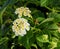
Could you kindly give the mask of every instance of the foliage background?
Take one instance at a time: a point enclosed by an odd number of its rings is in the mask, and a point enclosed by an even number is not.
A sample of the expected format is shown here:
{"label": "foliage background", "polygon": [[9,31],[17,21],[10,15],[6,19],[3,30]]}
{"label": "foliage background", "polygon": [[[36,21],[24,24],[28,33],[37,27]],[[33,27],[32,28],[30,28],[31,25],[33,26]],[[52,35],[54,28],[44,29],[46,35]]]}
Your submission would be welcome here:
{"label": "foliage background", "polygon": [[[39,48],[44,49],[49,49],[49,47],[48,46],[50,41],[55,41],[59,44],[57,44],[58,46],[54,49],[59,49],[60,47],[60,33],[57,31],[60,26],[59,22],[60,24],[60,0],[0,0],[0,49],[18,49],[16,48],[21,49],[26,49],[24,48],[29,49],[29,47],[34,48],[32,47],[37,48],[38,46],[38,49],[41,49]],[[31,12],[32,11],[31,15],[32,15],[34,19],[32,23],[31,20],[29,21],[32,27],[36,26],[35,30],[31,31],[31,29],[29,32],[26,36],[22,37],[18,36],[20,37],[17,37],[13,38],[14,33],[13,33],[11,28],[13,20],[15,20],[17,17],[18,16],[14,14],[16,13],[14,13],[16,9],[17,8],[22,6],[25,6],[23,7],[28,6],[26,7],[30,8]],[[42,39],[45,37],[40,38],[41,35],[45,35],[43,34],[48,34],[49,38],[48,37],[49,42],[48,42]],[[41,32],[40,31],[36,31],[36,27],[37,29],[38,28],[37,30],[39,30],[40,28]],[[21,42],[23,44],[21,47]],[[28,19],[27,17],[28,21],[30,18]],[[36,21],[37,19],[38,21],[39,22]],[[30,33],[33,32],[35,33]],[[29,37],[28,39],[26,38]],[[28,44],[27,42],[28,40]],[[38,23],[40,24],[37,24]],[[35,31],[37,32],[34,32]]]}

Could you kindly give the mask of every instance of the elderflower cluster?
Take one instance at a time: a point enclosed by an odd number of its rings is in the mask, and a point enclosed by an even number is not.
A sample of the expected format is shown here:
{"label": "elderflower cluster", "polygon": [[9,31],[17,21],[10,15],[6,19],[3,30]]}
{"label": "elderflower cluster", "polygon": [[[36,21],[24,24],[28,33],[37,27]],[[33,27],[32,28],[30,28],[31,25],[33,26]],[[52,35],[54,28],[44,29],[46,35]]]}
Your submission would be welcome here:
{"label": "elderflower cluster", "polygon": [[27,33],[25,32],[30,30],[30,25],[27,20],[23,18],[18,18],[20,19],[16,19],[13,23],[12,29],[14,33],[15,31],[15,35],[18,36],[18,35],[23,36]]}
{"label": "elderflower cluster", "polygon": [[32,12],[28,9],[30,8],[24,7],[19,7],[21,8],[17,8],[15,12],[16,15],[17,13],[19,18],[23,16],[21,15],[25,16],[32,17],[30,13]]}

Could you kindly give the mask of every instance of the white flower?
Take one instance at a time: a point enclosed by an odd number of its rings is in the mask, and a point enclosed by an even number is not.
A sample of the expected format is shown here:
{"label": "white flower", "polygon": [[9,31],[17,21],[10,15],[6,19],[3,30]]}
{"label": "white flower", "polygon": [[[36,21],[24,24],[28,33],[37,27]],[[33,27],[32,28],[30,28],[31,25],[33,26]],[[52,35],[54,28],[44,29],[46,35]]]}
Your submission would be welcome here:
{"label": "white flower", "polygon": [[28,9],[30,8],[24,7],[19,7],[21,8],[17,8],[15,12],[17,14],[18,14],[19,19],[21,16],[22,18],[22,15],[30,17],[32,17],[30,13],[32,12]]}
{"label": "white flower", "polygon": [[15,12],[16,15],[17,13],[19,17],[21,17],[24,11],[24,7],[19,7],[21,8],[17,8]]}
{"label": "white flower", "polygon": [[27,33],[25,32],[30,30],[30,25],[27,20],[23,18],[18,18],[20,19],[16,19],[13,23],[12,29],[14,33],[15,31],[15,35],[18,36],[19,35],[23,36]]}

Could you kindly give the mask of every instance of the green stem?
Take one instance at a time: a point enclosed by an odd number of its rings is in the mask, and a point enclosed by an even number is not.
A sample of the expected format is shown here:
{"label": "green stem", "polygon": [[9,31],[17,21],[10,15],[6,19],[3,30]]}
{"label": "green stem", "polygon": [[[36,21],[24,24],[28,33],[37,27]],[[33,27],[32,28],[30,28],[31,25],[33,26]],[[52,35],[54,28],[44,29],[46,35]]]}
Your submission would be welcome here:
{"label": "green stem", "polygon": [[52,9],[46,6],[45,6],[48,10],[52,11]]}
{"label": "green stem", "polygon": [[2,13],[0,13],[0,20],[1,26],[3,22],[2,17]]}
{"label": "green stem", "polygon": [[25,3],[24,7],[25,7],[31,2],[29,1],[26,3]]}
{"label": "green stem", "polygon": [[35,33],[39,31],[40,33],[41,31],[39,28],[31,27],[31,30],[36,30],[32,33]]}
{"label": "green stem", "polygon": [[52,9],[46,6],[45,6],[47,9],[53,12],[60,12],[59,10],[55,10],[53,7]]}

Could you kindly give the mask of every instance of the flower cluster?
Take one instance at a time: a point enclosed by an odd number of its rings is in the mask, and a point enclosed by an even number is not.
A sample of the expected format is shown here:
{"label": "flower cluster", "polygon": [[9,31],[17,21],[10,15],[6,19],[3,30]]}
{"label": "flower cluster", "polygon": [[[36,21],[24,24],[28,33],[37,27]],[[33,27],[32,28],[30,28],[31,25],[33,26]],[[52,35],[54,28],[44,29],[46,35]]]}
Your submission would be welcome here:
{"label": "flower cluster", "polygon": [[24,36],[26,34],[26,30],[29,31],[30,29],[30,25],[27,20],[23,18],[18,18],[20,19],[16,19],[13,23],[13,26],[12,27],[14,33],[15,31],[15,35],[18,36],[19,35]]}
{"label": "flower cluster", "polygon": [[24,15],[25,16],[32,17],[30,13],[32,12],[28,9],[30,8],[24,7],[19,7],[21,8],[17,8],[15,12],[16,15],[17,13],[19,18],[23,16]]}
{"label": "flower cluster", "polygon": [[12,29],[14,33],[15,31],[15,35],[18,36],[18,35],[23,36],[28,32],[25,32],[30,30],[30,25],[26,19],[24,18],[20,18],[24,15],[25,16],[29,16],[30,18],[31,14],[30,16],[31,10],[30,12],[29,8],[25,7],[26,8],[23,7],[19,7],[21,8],[17,8],[15,12],[17,15],[18,13],[18,17],[20,17],[14,21],[13,24]]}

